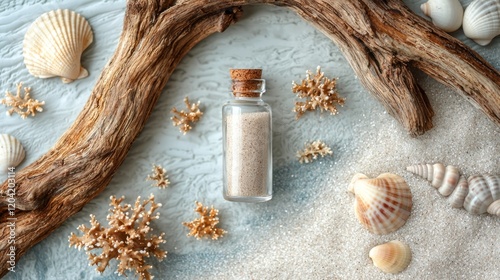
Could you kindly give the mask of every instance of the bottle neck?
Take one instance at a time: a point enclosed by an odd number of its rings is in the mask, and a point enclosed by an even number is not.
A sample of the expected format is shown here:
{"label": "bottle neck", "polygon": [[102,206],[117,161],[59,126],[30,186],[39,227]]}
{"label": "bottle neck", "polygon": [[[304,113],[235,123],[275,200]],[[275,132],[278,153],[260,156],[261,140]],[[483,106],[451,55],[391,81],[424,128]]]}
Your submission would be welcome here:
{"label": "bottle neck", "polygon": [[255,102],[263,101],[262,98],[262,96],[252,97],[236,96],[233,95],[234,100],[238,101],[242,101]]}
{"label": "bottle neck", "polygon": [[240,100],[257,101],[262,100],[262,96],[265,91],[265,79],[247,79],[245,80],[232,80],[231,90],[233,95],[235,99]]}

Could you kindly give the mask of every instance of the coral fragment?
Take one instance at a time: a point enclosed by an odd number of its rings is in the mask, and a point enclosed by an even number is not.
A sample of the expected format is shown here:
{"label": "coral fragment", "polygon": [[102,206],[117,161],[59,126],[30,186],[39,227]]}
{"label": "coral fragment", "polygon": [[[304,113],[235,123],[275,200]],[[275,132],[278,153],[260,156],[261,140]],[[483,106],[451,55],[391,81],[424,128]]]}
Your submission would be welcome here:
{"label": "coral fragment", "polygon": [[175,115],[171,117],[174,126],[179,126],[179,129],[184,135],[193,128],[191,124],[198,122],[203,114],[199,109],[200,101],[196,103],[190,103],[188,97],[184,97],[184,102],[186,105],[188,111],[187,112],[183,110],[179,111],[175,107],[170,111]]}
{"label": "coral fragment", "polygon": [[156,181],[156,186],[160,188],[161,189],[163,189],[169,186],[170,182],[168,179],[168,176],[165,169],[158,165],[153,165],[152,174],[148,175],[147,180],[151,180]]}
{"label": "coral fragment", "polygon": [[[117,273],[120,275],[125,275],[126,270],[133,271],[139,276],[139,279],[153,279],[149,271],[153,267],[147,264],[145,258],[153,256],[160,260],[166,257],[167,252],[159,248],[160,244],[166,242],[163,238],[164,232],[160,236],[149,233],[153,230],[150,226],[151,221],[159,219],[159,213],[153,213],[162,205],[154,202],[154,196],[151,194],[149,198],[141,202],[141,198],[138,197],[133,207],[129,204],[121,204],[125,197],[117,198],[112,195],[110,204],[111,208],[110,213],[107,217],[109,227],[105,228],[97,221],[94,215],[90,215],[90,228],[82,224],[77,229],[84,233],[81,237],[71,232],[69,239],[70,247],[73,246],[79,250],[83,247],[86,251],[91,265],[97,265],[96,270],[102,273],[109,264],[110,259],[116,259],[118,262]],[[95,249],[101,249],[100,255],[89,252]],[[150,205],[149,210],[145,209],[148,204]]]}
{"label": "coral fragment", "polygon": [[215,226],[219,223],[219,219],[218,215],[219,211],[212,206],[211,207],[210,211],[208,211],[208,207],[203,207],[202,203],[198,202],[195,202],[196,204],[195,212],[199,214],[201,217],[190,222],[184,222],[183,225],[189,228],[190,232],[186,235],[193,236],[199,240],[202,238],[211,236],[212,240],[216,240],[227,232],[224,230]]}
{"label": "coral fragment", "polygon": [[322,72],[319,65],[315,74],[311,79],[312,73],[309,69],[306,73],[307,75],[300,85],[296,84],[293,80],[292,85],[292,92],[297,94],[298,98],[306,98],[305,102],[299,101],[295,102],[295,107],[293,111],[297,113],[296,118],[298,120],[306,111],[313,111],[320,107],[321,112],[325,111],[329,111],[332,116],[338,113],[336,106],[336,104],[343,106],[346,99],[339,96],[336,90],[336,79],[329,79],[324,76],[324,72]]}
{"label": "coral fragment", "polygon": [[332,151],[326,144],[319,140],[313,142],[308,144],[306,142],[305,147],[305,149],[297,152],[297,157],[299,158],[299,162],[302,163],[309,163],[316,159],[319,156],[323,157],[327,155],[332,155],[333,153]]}
{"label": "coral fragment", "polygon": [[[46,103],[43,101],[41,102],[37,100],[32,99],[30,95],[31,89],[30,87],[23,87],[21,82],[17,84],[17,92],[15,96],[7,90],[5,93],[5,99],[0,100],[0,103],[12,108],[7,111],[7,115],[11,116],[14,112],[20,115],[22,119],[24,119],[31,115],[31,116],[35,116],[37,112],[43,112],[42,106]],[[21,89],[24,88],[24,97],[21,97]]]}

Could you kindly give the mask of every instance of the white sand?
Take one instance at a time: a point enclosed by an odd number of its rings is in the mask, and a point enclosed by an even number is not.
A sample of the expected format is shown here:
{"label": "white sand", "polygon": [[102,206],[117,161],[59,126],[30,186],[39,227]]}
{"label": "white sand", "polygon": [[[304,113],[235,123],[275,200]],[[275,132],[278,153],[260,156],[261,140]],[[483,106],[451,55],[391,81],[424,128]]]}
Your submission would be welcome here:
{"label": "white sand", "polygon": [[[238,24],[203,41],[187,55],[172,76],[150,119],[122,165],[105,191],[24,256],[18,264],[18,273],[8,275],[5,279],[123,279],[108,269],[102,278],[89,265],[84,252],[68,248],[67,238],[79,224],[87,223],[92,212],[101,222],[106,217],[110,195],[125,195],[130,203],[140,194],[143,198],[153,192],[161,204],[161,223],[154,224],[155,230],[166,231],[168,257],[162,264],[154,263],[156,279],[480,279],[500,279],[500,219],[489,216],[473,216],[462,210],[451,208],[429,183],[405,171],[407,165],[430,162],[458,165],[466,174],[500,173],[500,129],[457,93],[418,73],[418,80],[427,92],[435,112],[434,128],[421,137],[411,138],[361,86],[341,53],[327,38],[289,11],[281,8],[260,6],[245,9],[246,17]],[[0,108],[0,133],[12,133],[26,145],[27,157],[21,168],[44,154],[72,122],[83,107],[100,72],[115,49],[123,18],[124,1],[66,1],[56,3],[48,1],[1,1],[0,6],[0,90],[14,89],[13,83],[23,81],[32,88],[34,98],[46,101],[45,111],[33,119],[23,120],[5,115]],[[268,89],[264,99],[273,109],[274,198],[265,204],[229,203],[222,198],[222,141],[220,109],[229,92],[229,67],[263,67]],[[74,9],[88,17],[96,38],[83,60],[91,76],[65,86],[59,79],[40,80],[30,76],[22,62],[22,38],[29,24],[42,12],[61,7]],[[406,179],[414,195],[414,208],[407,224],[394,233],[384,236],[372,235],[357,222],[352,209],[354,199],[347,191],[348,182],[357,171],[374,177],[383,172],[397,173]],[[306,69],[314,70],[320,64],[327,75],[338,77],[339,94],[348,100],[337,116],[307,114],[297,122],[294,118],[291,81],[303,79]],[[371,263],[368,253],[372,246],[393,239],[405,241],[413,250],[413,259],[408,269],[394,276],[379,272]],[[194,199],[220,209],[221,226],[230,232],[218,241],[199,241],[186,237],[187,229],[180,223],[194,219]],[[201,100],[204,111],[204,117],[189,134],[183,137],[171,124],[168,113],[173,106],[180,106],[186,93],[193,100]],[[294,155],[304,142],[321,139],[332,148],[334,155],[309,164],[299,164]],[[153,188],[145,179],[153,162],[167,168],[171,185],[166,191]],[[461,31],[455,34],[500,69],[500,37],[487,47],[481,47],[464,38]],[[404,1],[420,14],[418,7],[423,1]]]}
{"label": "white sand", "polygon": [[272,187],[269,178],[272,174],[269,170],[270,160],[270,152],[271,115],[267,112],[254,112],[252,113],[237,114],[225,116],[226,134],[225,138],[226,144],[226,161],[227,191],[226,195],[239,197],[268,197],[273,194],[268,190]]}

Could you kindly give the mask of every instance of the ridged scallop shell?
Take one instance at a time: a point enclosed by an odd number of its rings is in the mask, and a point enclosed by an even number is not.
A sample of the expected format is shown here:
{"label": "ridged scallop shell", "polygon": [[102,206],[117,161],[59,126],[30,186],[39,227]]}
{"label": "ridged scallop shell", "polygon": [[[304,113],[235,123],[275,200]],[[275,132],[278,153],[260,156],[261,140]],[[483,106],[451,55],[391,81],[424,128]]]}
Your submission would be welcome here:
{"label": "ridged scallop shell", "polygon": [[410,247],[406,244],[402,242],[394,240],[374,247],[370,250],[369,255],[373,262],[376,267],[387,273],[398,273],[406,269],[411,261],[412,257],[411,251]]}
{"label": "ridged scallop shell", "polygon": [[84,78],[88,76],[87,70],[81,66],[80,61],[82,53],[93,42],[93,34],[90,26],[86,19],[73,11],[60,9],[45,13],[33,22],[25,35],[23,46],[24,62],[30,73],[36,77],[43,78],[48,78],[57,76],[61,77],[64,83],[68,83],[74,80]]}
{"label": "ridged scallop shell", "polygon": [[466,8],[463,19],[463,29],[466,36],[480,45],[484,46],[490,43],[493,38],[500,34],[500,0],[477,0],[473,2]]}
{"label": "ridged scallop shell", "polygon": [[478,175],[469,177],[466,181],[457,168],[453,166],[444,167],[440,162],[435,164],[428,164],[416,165],[407,167],[407,170],[432,182],[432,185],[444,196],[449,196],[449,201],[452,207],[459,208],[463,207],[469,212],[473,214],[482,214],[487,212],[493,215],[500,216],[500,175]]}
{"label": "ridged scallop shell", "polygon": [[0,134],[0,174],[4,174],[7,173],[9,167],[16,167],[24,160],[25,156],[25,152],[24,148],[18,139],[10,135],[6,134]]}
{"label": "ridged scallop shell", "polygon": [[459,0],[429,0],[429,1],[421,5],[421,9],[425,15],[431,18],[434,25],[443,30],[447,32],[452,32],[458,30],[462,24],[463,12],[463,8]]}
{"label": "ridged scallop shell", "polygon": [[354,205],[356,216],[362,225],[371,232],[377,234],[387,234],[392,232],[403,226],[410,215],[412,207],[412,195],[408,186],[402,177],[394,174],[386,173],[380,175],[376,178],[371,179],[364,175],[357,173],[353,178],[349,186],[349,191],[355,194],[355,205]]}

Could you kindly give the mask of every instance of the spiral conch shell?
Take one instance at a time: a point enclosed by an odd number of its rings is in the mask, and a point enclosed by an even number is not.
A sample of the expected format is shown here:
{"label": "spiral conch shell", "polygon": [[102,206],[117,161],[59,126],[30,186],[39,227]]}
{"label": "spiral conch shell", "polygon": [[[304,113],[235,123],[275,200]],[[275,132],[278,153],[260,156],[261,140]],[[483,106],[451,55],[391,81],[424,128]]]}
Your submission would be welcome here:
{"label": "spiral conch shell", "polygon": [[0,174],[6,174],[9,167],[16,167],[24,160],[25,156],[25,150],[20,141],[14,137],[10,135],[6,134],[0,134]]}
{"label": "spiral conch shell", "polygon": [[64,83],[68,83],[74,80],[84,78],[88,76],[88,71],[80,65],[80,61],[82,53],[93,41],[93,34],[90,26],[86,19],[80,15],[72,11],[59,9],[45,13],[32,23],[25,35],[23,46],[24,62],[30,73],[36,77],[43,78],[48,78],[57,76],[61,77]]}
{"label": "spiral conch shell", "polygon": [[449,201],[452,207],[457,208],[463,207],[469,212],[473,214],[482,214],[487,212],[493,215],[500,216],[500,175],[478,175],[469,177],[467,181],[461,174],[458,168],[451,166],[445,166],[439,162],[435,164],[426,164],[411,166],[407,167],[407,170],[424,178],[432,182],[432,186],[436,188],[444,196],[449,196]]}
{"label": "spiral conch shell", "polygon": [[387,273],[398,273],[404,270],[409,264],[411,262],[412,256],[410,248],[408,245],[400,241],[395,240],[374,247],[370,250],[369,255],[373,262],[375,266],[379,268],[383,271]]}
{"label": "spiral conch shell", "polygon": [[473,2],[466,8],[463,19],[463,26],[464,34],[469,38],[473,40],[480,45],[484,46],[490,43],[493,38],[500,34],[500,0],[477,0]]}
{"label": "spiral conch shell", "polygon": [[363,226],[371,232],[377,234],[387,234],[392,232],[403,226],[410,215],[412,207],[412,195],[410,190],[403,178],[395,174],[387,173],[382,174],[375,178],[371,179],[359,173],[354,175],[349,186],[349,191],[355,194],[355,212],[358,219]]}
{"label": "spiral conch shell", "polygon": [[425,15],[431,18],[434,25],[442,29],[447,32],[453,32],[459,29],[462,24],[463,12],[463,8],[459,0],[430,0],[420,6]]}

